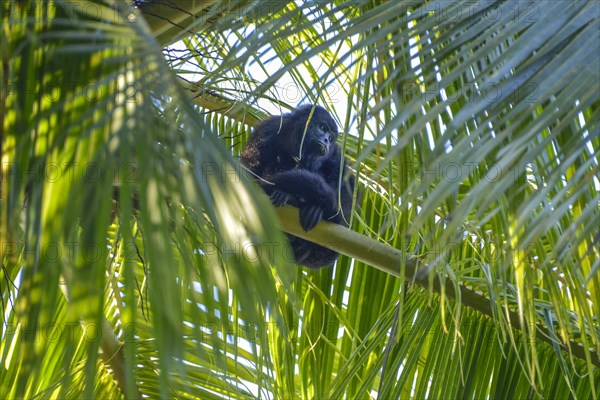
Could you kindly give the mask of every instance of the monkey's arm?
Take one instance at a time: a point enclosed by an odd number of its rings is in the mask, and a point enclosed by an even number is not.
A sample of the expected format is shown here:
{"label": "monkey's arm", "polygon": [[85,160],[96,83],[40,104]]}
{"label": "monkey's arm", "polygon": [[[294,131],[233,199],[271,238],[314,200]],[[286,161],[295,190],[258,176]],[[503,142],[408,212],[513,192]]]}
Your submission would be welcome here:
{"label": "monkey's arm", "polygon": [[312,229],[321,219],[333,217],[336,213],[337,196],[335,192],[325,181],[321,176],[308,170],[299,169],[295,169],[280,173],[274,176],[273,181],[274,185],[266,191],[270,194],[273,203],[277,206],[288,204],[298,207],[300,210],[300,223],[305,231]]}

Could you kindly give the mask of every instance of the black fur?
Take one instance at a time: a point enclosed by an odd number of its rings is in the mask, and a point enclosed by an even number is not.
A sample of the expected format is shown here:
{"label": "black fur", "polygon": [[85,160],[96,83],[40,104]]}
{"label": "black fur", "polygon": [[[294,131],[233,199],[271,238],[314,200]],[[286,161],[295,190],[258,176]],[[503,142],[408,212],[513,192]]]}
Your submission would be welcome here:
{"label": "black fur", "polygon": [[[322,219],[347,226],[351,216],[352,198],[354,187],[354,179],[348,172],[344,158],[342,170],[342,154],[336,143],[338,134],[337,125],[328,112],[319,106],[307,105],[299,108],[291,113],[269,118],[255,127],[254,131],[241,156],[241,162],[255,174],[264,180],[274,184],[262,182],[262,186],[276,207],[288,204],[300,208],[300,223],[305,231],[312,229]],[[331,265],[338,258],[338,253],[292,235],[288,235],[297,263],[313,268],[320,268]],[[338,208],[338,193],[340,178],[343,170],[340,198],[341,209]],[[311,111],[313,113],[307,126]]]}

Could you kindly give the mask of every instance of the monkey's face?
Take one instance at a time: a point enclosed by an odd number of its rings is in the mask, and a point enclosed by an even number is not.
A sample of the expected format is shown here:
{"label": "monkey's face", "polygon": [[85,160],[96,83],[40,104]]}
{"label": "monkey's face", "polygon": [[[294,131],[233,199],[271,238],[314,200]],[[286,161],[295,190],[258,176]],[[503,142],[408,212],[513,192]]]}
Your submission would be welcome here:
{"label": "monkey's face", "polygon": [[325,110],[321,108],[317,108],[309,122],[303,147],[305,147],[304,155],[310,157],[327,157],[333,149],[338,135],[337,126],[335,122]]}
{"label": "monkey's face", "polygon": [[337,132],[333,131],[327,123],[327,122],[322,121],[317,123],[315,127],[313,127],[312,132],[310,136],[309,151],[310,155],[317,156],[324,156],[328,155],[333,144],[336,140]]}

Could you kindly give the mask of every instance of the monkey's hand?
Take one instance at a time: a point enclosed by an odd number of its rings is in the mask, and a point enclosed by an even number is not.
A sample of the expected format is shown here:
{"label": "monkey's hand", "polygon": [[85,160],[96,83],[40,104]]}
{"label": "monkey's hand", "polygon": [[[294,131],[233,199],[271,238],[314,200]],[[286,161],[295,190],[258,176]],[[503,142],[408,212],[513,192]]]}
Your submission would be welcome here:
{"label": "monkey's hand", "polygon": [[273,189],[270,196],[271,202],[277,207],[283,206],[287,204],[293,197],[293,196],[286,192],[278,189]]}
{"label": "monkey's hand", "polygon": [[300,207],[299,211],[299,215],[300,223],[304,231],[307,232],[315,227],[322,218],[323,214],[323,209],[316,205],[306,205]]}

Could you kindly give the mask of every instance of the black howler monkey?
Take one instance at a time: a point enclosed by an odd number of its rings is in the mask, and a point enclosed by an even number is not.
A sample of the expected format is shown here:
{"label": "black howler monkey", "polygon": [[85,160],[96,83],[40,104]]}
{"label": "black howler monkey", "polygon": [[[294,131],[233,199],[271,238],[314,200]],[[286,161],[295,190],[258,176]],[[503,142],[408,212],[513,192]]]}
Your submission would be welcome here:
{"label": "black howler monkey", "polygon": [[[321,219],[347,226],[351,216],[354,185],[354,177],[347,173],[346,161],[336,143],[338,132],[336,123],[325,109],[319,106],[306,105],[298,108],[294,112],[269,118],[257,125],[241,155],[241,163],[263,180],[262,186],[276,207],[289,204],[299,208],[300,221],[302,228],[306,231],[312,230]],[[338,258],[338,253],[292,235],[288,235],[297,264],[315,268],[330,266]]]}

